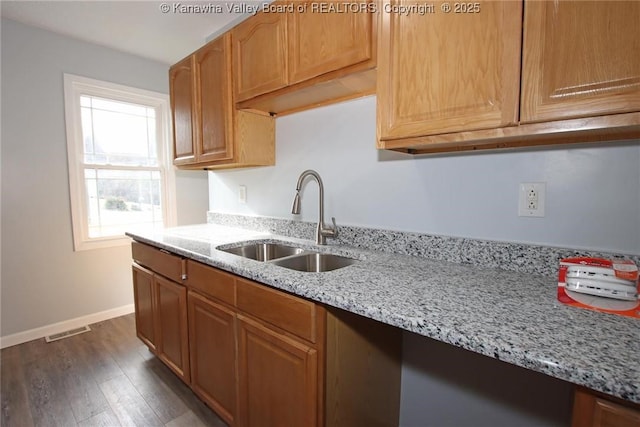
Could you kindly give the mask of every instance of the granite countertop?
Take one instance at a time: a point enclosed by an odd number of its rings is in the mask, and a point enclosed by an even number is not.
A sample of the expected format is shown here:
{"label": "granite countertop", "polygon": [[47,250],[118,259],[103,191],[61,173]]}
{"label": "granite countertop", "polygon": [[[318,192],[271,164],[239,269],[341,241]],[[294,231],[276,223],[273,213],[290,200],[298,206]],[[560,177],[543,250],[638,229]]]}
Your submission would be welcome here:
{"label": "granite countertop", "polygon": [[[316,246],[312,241],[213,224],[169,228],[160,232],[126,233],[134,239],[303,297],[348,311],[428,337],[516,365],[533,370],[633,402],[640,403],[640,322],[636,319],[567,306],[556,300],[557,278],[448,262],[413,256],[372,251],[343,245]],[[286,241],[308,249],[339,254],[358,259],[358,263],[334,271],[319,273],[298,272],[271,264],[243,258],[215,249],[222,245],[230,246],[250,240]]]}

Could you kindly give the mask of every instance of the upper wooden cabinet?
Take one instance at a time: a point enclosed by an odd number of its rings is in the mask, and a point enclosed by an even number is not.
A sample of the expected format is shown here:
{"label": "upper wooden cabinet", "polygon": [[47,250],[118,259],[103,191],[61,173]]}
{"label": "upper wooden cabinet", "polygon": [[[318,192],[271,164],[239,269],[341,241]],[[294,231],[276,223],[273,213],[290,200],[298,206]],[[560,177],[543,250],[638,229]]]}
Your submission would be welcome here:
{"label": "upper wooden cabinet", "polygon": [[231,51],[231,39],[228,33],[213,41],[170,68],[170,89],[174,144],[174,165],[185,168],[206,168],[210,169],[246,166],[273,165],[275,161],[274,119],[266,115],[235,110],[232,94]]}
{"label": "upper wooden cabinet", "polygon": [[243,22],[232,30],[233,48],[233,70],[235,81],[235,97],[237,101],[248,99],[286,86],[288,81],[287,60],[287,26],[286,13],[259,13],[253,17]]}
{"label": "upper wooden cabinet", "polygon": [[203,47],[193,55],[193,64],[196,123],[199,125],[195,127],[195,143],[196,157],[199,162],[226,160],[232,159],[234,154],[234,145],[232,139],[232,108],[229,54],[229,37],[221,37]]}
{"label": "upper wooden cabinet", "polygon": [[308,1],[278,1],[269,5],[269,11],[260,13],[246,20],[232,30],[235,85],[235,98],[240,108],[283,114],[331,102],[371,93],[375,90],[376,40],[375,33],[377,16],[375,3],[364,1],[349,4],[339,1],[321,3]]}
{"label": "upper wooden cabinet", "polygon": [[[313,9],[330,4],[306,2],[296,4],[296,6],[304,5],[306,12],[302,13],[292,13],[288,15],[288,70],[290,83],[297,83],[330,72],[338,70],[363,62],[371,60],[373,56],[373,36],[372,31],[374,14],[368,13],[366,8],[360,11],[356,3],[356,12],[337,11],[322,13]],[[345,2],[333,2],[337,7]],[[363,1],[363,7],[368,5]]]}
{"label": "upper wooden cabinet", "polygon": [[190,57],[183,60],[171,67],[169,72],[170,94],[170,100],[173,130],[173,146],[174,164],[178,165],[191,163],[195,161],[195,157],[194,130],[193,126],[194,120],[194,96],[192,88],[193,82],[192,58]]}
{"label": "upper wooden cabinet", "polygon": [[527,1],[525,5],[525,15],[523,61],[523,89],[521,119],[522,123],[640,111],[640,2],[572,1],[549,2]]}
{"label": "upper wooden cabinet", "polygon": [[[510,2],[433,3],[433,10],[423,16],[416,14],[386,13],[382,15],[379,40],[378,99],[378,147],[416,154],[577,142],[640,138],[640,25],[640,2],[580,2],[559,0],[551,2],[536,1]],[[406,6],[405,2],[393,1],[384,7]],[[443,13],[446,4],[451,7],[449,13]]]}
{"label": "upper wooden cabinet", "polygon": [[417,14],[383,13],[378,81],[378,119],[379,135],[382,140],[507,126],[517,123],[519,87],[520,43],[522,6],[521,2],[479,2],[477,13],[442,13],[438,4],[435,11],[426,15]]}

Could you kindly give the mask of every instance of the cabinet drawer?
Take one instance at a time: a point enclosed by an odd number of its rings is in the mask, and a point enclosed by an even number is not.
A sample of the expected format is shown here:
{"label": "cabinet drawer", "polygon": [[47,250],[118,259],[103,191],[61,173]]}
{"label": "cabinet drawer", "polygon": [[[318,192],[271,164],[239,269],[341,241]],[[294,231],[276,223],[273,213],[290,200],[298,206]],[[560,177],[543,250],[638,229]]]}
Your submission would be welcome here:
{"label": "cabinet drawer", "polygon": [[133,241],[132,244],[132,257],[137,263],[150,269],[159,274],[179,283],[182,282],[186,269],[186,265],[184,259],[148,245]]}
{"label": "cabinet drawer", "polygon": [[244,312],[274,325],[310,342],[315,343],[317,338],[316,323],[316,308],[314,303],[270,288],[262,285],[255,284],[245,280],[237,279],[237,307]]}
{"label": "cabinet drawer", "polygon": [[224,272],[197,262],[188,261],[188,271],[187,286],[204,294],[210,296],[230,305],[235,306],[235,277],[231,274]]}

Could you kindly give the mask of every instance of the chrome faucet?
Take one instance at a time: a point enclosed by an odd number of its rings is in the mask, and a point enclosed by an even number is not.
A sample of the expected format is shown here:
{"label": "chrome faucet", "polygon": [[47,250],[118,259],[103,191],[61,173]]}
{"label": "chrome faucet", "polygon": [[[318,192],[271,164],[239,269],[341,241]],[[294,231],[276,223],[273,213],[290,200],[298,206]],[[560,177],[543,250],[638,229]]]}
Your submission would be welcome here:
{"label": "chrome faucet", "polygon": [[292,214],[300,214],[300,192],[304,179],[308,176],[312,176],[318,182],[319,188],[319,218],[316,233],[316,243],[320,245],[326,245],[326,237],[336,238],[338,234],[335,219],[336,218],[332,217],[333,227],[324,225],[324,188],[322,180],[318,173],[313,170],[305,170],[300,176],[297,183],[295,196],[292,209]]}

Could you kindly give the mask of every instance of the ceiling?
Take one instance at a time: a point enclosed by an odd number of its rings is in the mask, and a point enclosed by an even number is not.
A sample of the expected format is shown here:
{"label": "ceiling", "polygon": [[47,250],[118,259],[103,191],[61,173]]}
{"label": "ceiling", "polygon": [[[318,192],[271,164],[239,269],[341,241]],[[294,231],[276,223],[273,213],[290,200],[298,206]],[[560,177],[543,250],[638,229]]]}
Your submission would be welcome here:
{"label": "ceiling", "polygon": [[[80,1],[57,1],[1,0],[2,17],[86,41],[168,64],[172,64],[185,57],[200,47],[208,40],[225,31],[250,15],[241,12],[250,8],[259,8],[263,1],[239,0],[180,1],[176,0],[158,1],[123,1],[119,0],[103,1],[88,0]],[[199,6],[204,11],[197,14],[195,6]],[[164,7],[168,7],[169,12],[163,12]],[[230,11],[233,6],[241,8]]]}

